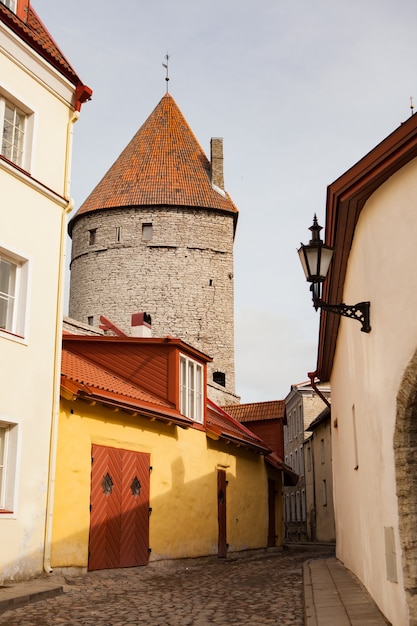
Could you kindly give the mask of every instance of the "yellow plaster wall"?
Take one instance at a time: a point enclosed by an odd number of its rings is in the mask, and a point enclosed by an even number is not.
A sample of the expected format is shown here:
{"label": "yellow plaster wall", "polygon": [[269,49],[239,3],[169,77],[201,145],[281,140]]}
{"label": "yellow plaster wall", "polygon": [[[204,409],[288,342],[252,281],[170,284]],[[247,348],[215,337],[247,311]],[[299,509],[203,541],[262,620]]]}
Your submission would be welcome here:
{"label": "yellow plaster wall", "polygon": [[53,529],[52,567],[87,567],[88,548],[91,460],[91,448],[93,444],[150,453],[151,472],[150,479],[150,534],[151,560],[199,556],[217,554],[218,531],[217,520],[217,469],[225,469],[227,482],[227,539],[230,551],[266,547],[268,518],[267,475],[263,457],[225,443],[208,439],[203,431],[192,429],[184,429],[110,410],[97,405],[91,406],[79,401],[70,402],[61,398],[61,407],[58,442]]}

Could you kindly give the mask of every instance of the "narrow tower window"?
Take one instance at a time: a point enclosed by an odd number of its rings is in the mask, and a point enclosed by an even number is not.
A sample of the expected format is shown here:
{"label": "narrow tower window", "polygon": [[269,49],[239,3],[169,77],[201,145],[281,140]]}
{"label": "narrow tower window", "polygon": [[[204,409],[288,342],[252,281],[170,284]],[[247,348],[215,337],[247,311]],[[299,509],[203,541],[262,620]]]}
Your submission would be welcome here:
{"label": "narrow tower window", "polygon": [[89,326],[93,326],[94,324],[94,317],[92,316],[88,316],[88,324]]}
{"label": "narrow tower window", "polygon": [[218,384],[224,387],[226,382],[225,379],[225,373],[223,372],[217,371],[213,373],[213,381]]}
{"label": "narrow tower window", "polygon": [[143,223],[142,226],[142,239],[146,241],[150,241],[152,238],[153,230],[152,223]]}
{"label": "narrow tower window", "polygon": [[115,241],[118,242],[122,241],[121,240],[121,227],[119,226],[117,226],[116,229]]}
{"label": "narrow tower window", "polygon": [[89,245],[94,245],[96,242],[96,237],[97,229],[92,229],[88,231],[89,233]]}

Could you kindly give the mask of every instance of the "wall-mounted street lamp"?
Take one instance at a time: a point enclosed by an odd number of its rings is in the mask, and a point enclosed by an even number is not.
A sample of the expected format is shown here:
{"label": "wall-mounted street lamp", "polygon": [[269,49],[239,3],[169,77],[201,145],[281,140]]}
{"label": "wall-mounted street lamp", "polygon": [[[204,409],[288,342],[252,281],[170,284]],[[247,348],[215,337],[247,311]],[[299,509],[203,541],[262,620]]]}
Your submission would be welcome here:
{"label": "wall-mounted street lamp", "polygon": [[333,248],[325,245],[320,237],[320,232],[323,228],[318,224],[316,215],[314,215],[313,224],[309,229],[312,233],[312,237],[308,245],[302,244],[298,251],[300,259],[307,281],[311,283],[310,289],[312,293],[313,304],[316,310],[320,308],[324,310],[360,321],[362,325],[361,331],[369,333],[371,329],[370,322],[370,302],[361,302],[355,305],[338,304],[334,305],[323,302],[321,298],[322,286],[327,274],[333,254]]}

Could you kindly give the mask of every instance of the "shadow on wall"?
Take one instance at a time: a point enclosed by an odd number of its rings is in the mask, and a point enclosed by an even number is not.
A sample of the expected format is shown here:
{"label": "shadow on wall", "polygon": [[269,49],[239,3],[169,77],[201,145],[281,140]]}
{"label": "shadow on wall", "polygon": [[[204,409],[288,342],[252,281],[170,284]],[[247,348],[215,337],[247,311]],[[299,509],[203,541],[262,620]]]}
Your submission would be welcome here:
{"label": "shadow on wall", "polygon": [[[225,494],[218,494],[218,467],[196,479],[186,481],[186,469],[182,458],[178,457],[170,463],[170,486],[162,496],[150,497],[154,480],[160,486],[165,480],[162,468],[153,467],[149,472],[150,455],[126,450],[119,473],[112,457],[120,458],[120,449],[99,446],[101,455],[97,463],[97,449],[91,476],[91,501],[85,503],[86,508],[91,504],[90,516],[83,525],[70,511],[66,511],[66,524],[77,530],[52,543],[52,568],[81,567],[92,570],[145,565],[151,560],[217,555],[221,533],[218,516],[220,497],[225,498],[226,514],[225,540],[231,552],[267,547],[268,535],[268,511],[266,470],[263,457],[241,449],[231,457],[236,465],[233,469],[225,467],[227,486]],[[224,443],[207,440],[208,450],[230,456],[230,446]]]}

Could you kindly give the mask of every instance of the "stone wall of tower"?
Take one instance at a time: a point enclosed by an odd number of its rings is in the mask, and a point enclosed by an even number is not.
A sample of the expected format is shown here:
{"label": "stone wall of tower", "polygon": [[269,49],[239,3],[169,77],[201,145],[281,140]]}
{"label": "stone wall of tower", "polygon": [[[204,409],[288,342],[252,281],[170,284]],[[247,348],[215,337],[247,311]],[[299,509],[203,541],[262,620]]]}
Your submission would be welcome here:
{"label": "stone wall of tower", "polygon": [[[180,338],[213,358],[208,368],[209,397],[220,404],[227,404],[239,401],[235,394],[234,347],[234,301],[233,256],[234,222],[233,215],[204,209],[189,209],[182,207],[134,207],[96,211],[79,217],[73,224],[69,316],[81,322],[97,325],[102,314],[130,335],[131,313],[145,311],[152,316],[152,336],[170,335]],[[223,372],[225,376],[225,387],[212,382],[213,372]]]}

